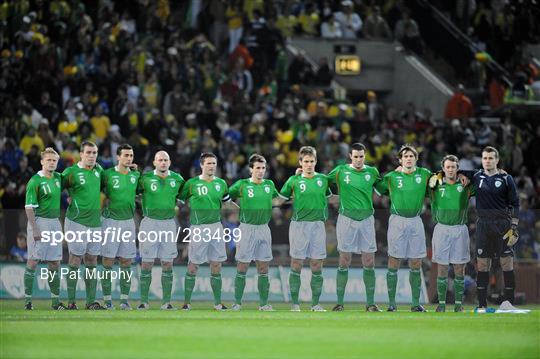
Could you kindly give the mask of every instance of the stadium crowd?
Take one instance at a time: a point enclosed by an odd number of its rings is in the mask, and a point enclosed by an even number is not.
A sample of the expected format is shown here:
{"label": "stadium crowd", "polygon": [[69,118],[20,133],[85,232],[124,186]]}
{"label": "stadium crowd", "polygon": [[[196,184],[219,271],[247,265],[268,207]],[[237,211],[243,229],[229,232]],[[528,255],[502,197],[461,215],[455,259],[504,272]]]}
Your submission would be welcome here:
{"label": "stadium crowd", "polygon": [[[99,144],[99,163],[105,168],[113,166],[117,146],[127,141],[134,149],[136,162],[141,170],[151,169],[151,159],[157,149],[164,149],[171,154],[172,168],[188,179],[198,173],[200,152],[212,152],[218,155],[221,176],[229,183],[248,175],[246,163],[250,153],[259,152],[269,159],[270,176],[279,188],[298,165],[297,152],[302,145],[315,145],[319,156],[318,170],[325,173],[347,158],[348,144],[358,140],[369,148],[367,161],[384,173],[396,166],[396,150],[404,143],[414,144],[420,151],[420,165],[437,170],[443,156],[448,153],[459,155],[461,169],[480,168],[480,148],[496,143],[501,155],[501,166],[515,177],[519,187],[522,204],[518,258],[540,258],[538,195],[540,188],[540,131],[524,131],[514,124],[511,112],[498,124],[485,123],[468,114],[441,120],[434,113],[442,113],[443,109],[417,109],[412,102],[405,108],[394,108],[381,101],[377,93],[369,90],[358,103],[338,101],[326,89],[333,75],[327,64],[315,72],[301,53],[294,57],[287,55],[286,46],[290,36],[311,36],[398,40],[416,52],[421,52],[418,27],[406,13],[401,17],[402,2],[398,1],[339,2],[283,1],[235,1],[171,2],[167,0],[100,1],[98,6],[82,1],[23,1],[0,5],[1,36],[0,121],[0,194],[3,211],[3,230],[0,234],[1,254],[4,259],[12,246],[18,246],[17,236],[25,227],[24,207],[25,185],[39,167],[39,153],[47,146],[55,147],[61,156],[59,171],[77,161],[79,144],[86,139]],[[376,198],[378,252],[385,255],[388,198]],[[273,221],[274,230],[287,233],[289,211],[276,211]],[[328,238],[335,248],[334,221],[328,221]],[[274,243],[287,243],[286,236],[274,236]],[[179,218],[185,224],[188,215],[182,209]],[[425,222],[431,223],[428,206]]]}

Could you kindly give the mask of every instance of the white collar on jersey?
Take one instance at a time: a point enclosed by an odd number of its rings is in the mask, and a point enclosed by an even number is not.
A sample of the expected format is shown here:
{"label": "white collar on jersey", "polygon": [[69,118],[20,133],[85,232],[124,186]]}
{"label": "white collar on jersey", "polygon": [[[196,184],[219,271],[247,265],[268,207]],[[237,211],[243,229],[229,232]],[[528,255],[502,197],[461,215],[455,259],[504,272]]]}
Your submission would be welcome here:
{"label": "white collar on jersey", "polygon": [[41,177],[45,177],[45,173],[41,170],[36,173]]}
{"label": "white collar on jersey", "polygon": [[[198,176],[199,179],[205,181],[207,181],[203,178],[202,174]],[[216,179],[216,176],[212,176],[211,182],[212,181]]]}
{"label": "white collar on jersey", "polygon": [[316,172],[314,172],[312,177],[309,177],[309,178],[304,175],[306,174],[302,173],[301,176],[302,178],[306,178],[310,179],[315,177],[318,173]]}
{"label": "white collar on jersey", "polygon": [[365,165],[363,165],[363,167],[359,169],[355,168],[352,164],[350,164],[348,165],[350,169],[357,171],[363,171],[361,170],[365,169]]}
{"label": "white collar on jersey", "polygon": [[[116,172],[120,172],[118,166],[115,166],[114,169]],[[127,168],[128,172],[131,172],[131,169],[129,168]]]}
{"label": "white collar on jersey", "polygon": [[[159,176],[157,173],[157,171],[155,168],[153,172],[154,175],[158,175]],[[167,176],[171,175],[170,174],[170,170],[167,171]]]}
{"label": "white collar on jersey", "polygon": [[[82,169],[87,169],[81,164],[80,160],[78,163],[77,161],[77,166]],[[95,166],[94,164],[94,167],[89,170],[91,170],[95,169],[97,164],[97,162]]]}

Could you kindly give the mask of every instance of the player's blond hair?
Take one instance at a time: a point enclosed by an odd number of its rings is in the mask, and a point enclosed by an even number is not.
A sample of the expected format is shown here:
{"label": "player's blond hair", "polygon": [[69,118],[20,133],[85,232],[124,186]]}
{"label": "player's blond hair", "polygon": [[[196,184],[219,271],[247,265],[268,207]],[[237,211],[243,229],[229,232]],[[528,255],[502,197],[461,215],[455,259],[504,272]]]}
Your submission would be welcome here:
{"label": "player's blond hair", "polygon": [[58,153],[51,147],[48,147],[44,149],[45,150],[41,152],[40,155],[42,159],[48,154],[56,156],[58,158],[60,157]]}
{"label": "player's blond hair", "polygon": [[302,161],[303,157],[308,156],[313,156],[316,160],[317,156],[317,152],[315,148],[311,146],[304,146],[300,148],[298,155],[300,161]]}

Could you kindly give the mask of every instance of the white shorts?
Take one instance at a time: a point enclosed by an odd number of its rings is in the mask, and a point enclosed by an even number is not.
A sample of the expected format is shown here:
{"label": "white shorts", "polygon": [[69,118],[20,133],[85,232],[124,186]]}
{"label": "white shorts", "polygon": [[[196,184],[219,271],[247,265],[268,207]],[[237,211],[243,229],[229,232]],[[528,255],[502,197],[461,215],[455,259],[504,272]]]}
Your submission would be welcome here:
{"label": "white shorts", "polygon": [[177,224],[173,218],[161,220],[145,217],[141,220],[138,237],[140,246],[140,254],[143,262],[153,262],[157,257],[162,261],[172,261],[178,256],[177,241]]}
{"label": "white shorts", "polygon": [[215,223],[209,224],[194,225],[190,226],[190,235],[188,249],[188,256],[189,262],[196,264],[201,264],[209,262],[224,262],[227,258],[225,245],[227,243],[221,238],[223,235],[223,227],[220,221]]}
{"label": "white shorts", "polygon": [[355,220],[341,214],[339,214],[336,227],[338,247],[337,247],[340,252],[358,253],[372,253],[376,252],[375,222],[373,215],[360,221]]}
{"label": "white shorts", "polygon": [[451,263],[454,264],[464,264],[470,262],[470,242],[468,229],[466,225],[448,225],[437,223],[434,229],[432,240],[433,253],[432,261],[439,264],[447,265]]}
{"label": "white shorts", "polygon": [[421,218],[418,216],[411,218],[407,218],[392,214],[389,219],[388,230],[387,234],[388,240],[388,255],[395,258],[402,259],[414,259],[426,257],[426,242],[424,228]]}
{"label": "white shorts", "polygon": [[[53,261],[58,261],[62,260],[62,243],[58,243],[51,241],[46,242],[34,240],[32,227],[29,223],[27,226],[27,242],[28,258],[32,260]],[[48,218],[36,217],[36,223],[41,233],[47,231],[51,233],[50,236],[51,240],[54,235],[52,232],[58,232],[63,234],[61,224],[58,218]]]}
{"label": "white shorts", "polygon": [[295,259],[303,259],[307,258],[314,259],[322,259],[326,258],[326,234],[324,222],[320,221],[315,221],[311,222],[307,221],[291,221],[289,229],[290,256]]}
{"label": "white shorts", "polygon": [[258,261],[271,261],[273,257],[271,248],[272,240],[270,228],[267,224],[256,225],[241,223],[239,228],[241,232],[241,237],[239,241],[236,245],[236,255],[235,257],[238,262],[249,263],[253,260]]}
{"label": "white shorts", "polygon": [[[135,258],[136,254],[136,232],[134,219],[122,220],[117,220],[109,218],[103,218],[102,222],[103,240],[102,252],[101,255],[107,258],[114,258],[118,257],[130,259]],[[110,228],[108,232],[106,232],[107,228]]]}
{"label": "white shorts", "polygon": [[[98,240],[98,236],[101,231],[101,227],[88,227],[67,218],[66,217],[64,227],[65,238],[68,243],[68,249],[70,254],[81,256],[85,254],[94,255],[96,256],[101,254],[102,241]],[[71,234],[69,236],[67,232],[73,232],[76,237],[75,241]],[[87,235],[87,230],[90,230],[89,235]],[[84,234],[79,237],[80,233]]]}

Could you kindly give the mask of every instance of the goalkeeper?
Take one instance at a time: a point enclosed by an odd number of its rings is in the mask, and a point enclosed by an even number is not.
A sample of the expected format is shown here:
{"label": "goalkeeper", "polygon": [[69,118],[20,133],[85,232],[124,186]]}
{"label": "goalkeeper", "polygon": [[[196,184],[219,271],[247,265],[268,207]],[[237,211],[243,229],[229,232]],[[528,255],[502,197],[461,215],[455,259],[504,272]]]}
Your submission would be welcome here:
{"label": "goalkeeper", "polygon": [[477,270],[477,295],[480,309],[487,307],[487,290],[489,278],[489,273],[492,259],[500,259],[504,277],[504,294],[505,300],[513,304],[515,287],[515,278],[513,264],[513,246],[519,238],[517,229],[519,213],[519,200],[515,183],[511,175],[502,172],[497,167],[499,160],[499,153],[495,148],[488,146],[482,150],[482,165],[483,169],[475,173],[463,171],[463,173],[471,178],[476,192],[476,207],[478,215],[476,238]]}

